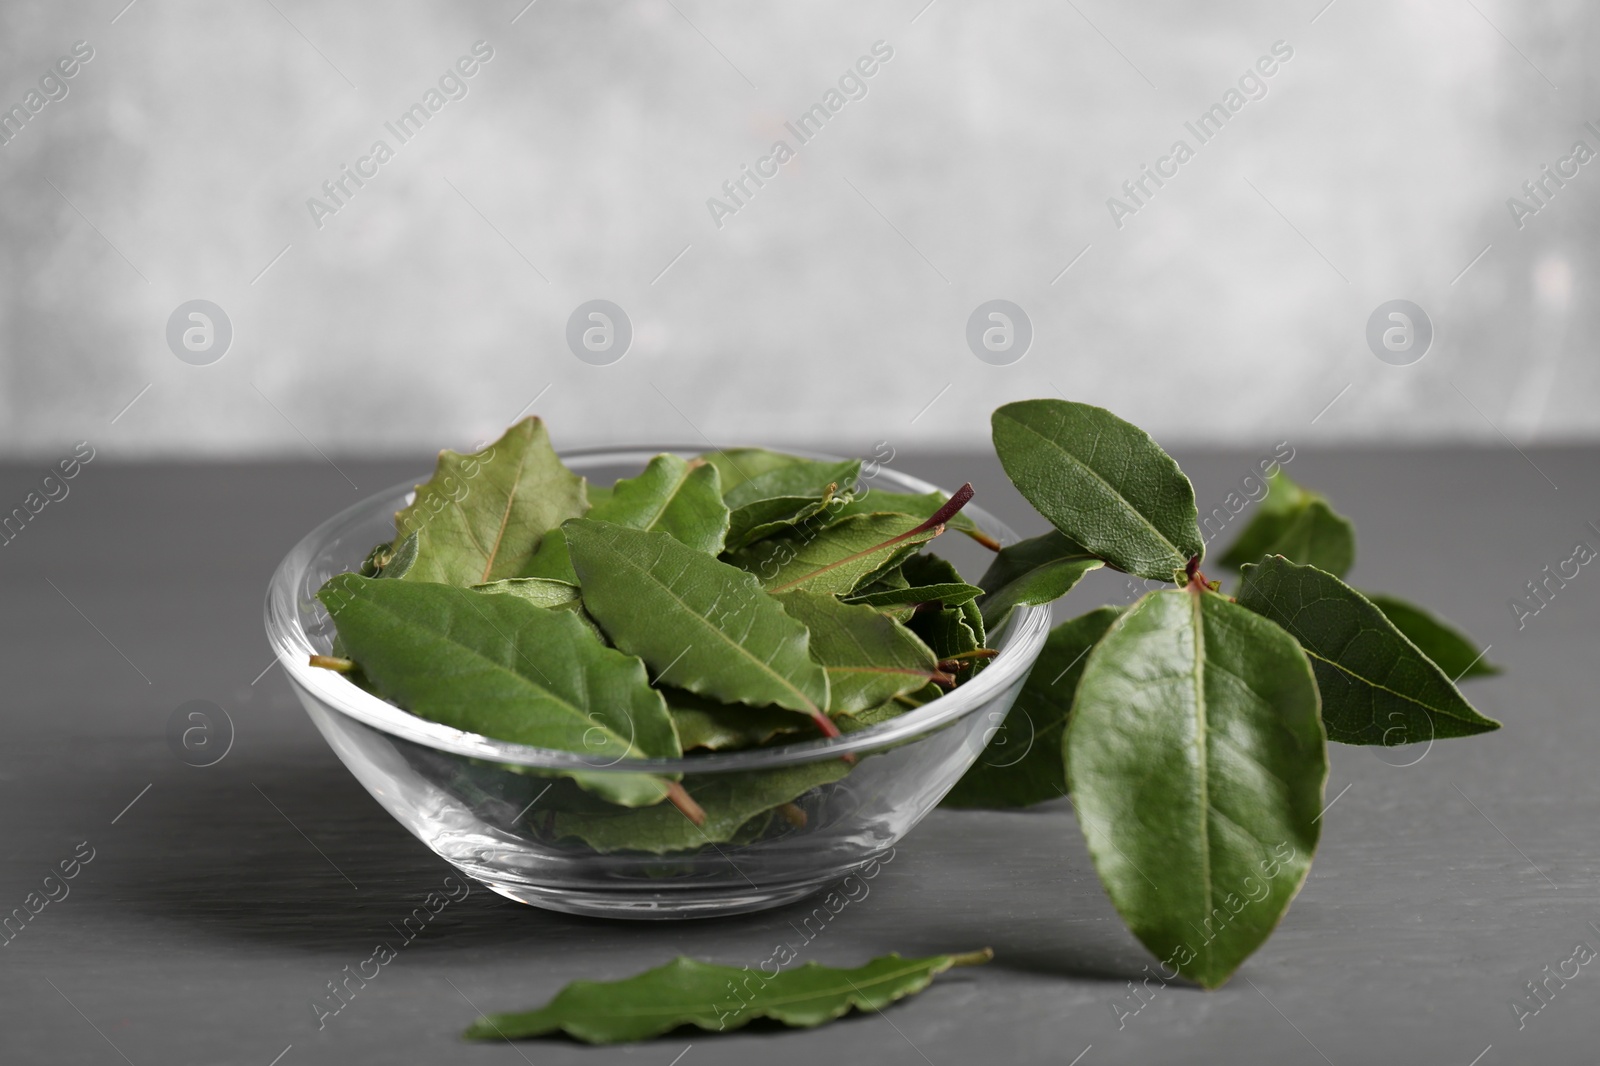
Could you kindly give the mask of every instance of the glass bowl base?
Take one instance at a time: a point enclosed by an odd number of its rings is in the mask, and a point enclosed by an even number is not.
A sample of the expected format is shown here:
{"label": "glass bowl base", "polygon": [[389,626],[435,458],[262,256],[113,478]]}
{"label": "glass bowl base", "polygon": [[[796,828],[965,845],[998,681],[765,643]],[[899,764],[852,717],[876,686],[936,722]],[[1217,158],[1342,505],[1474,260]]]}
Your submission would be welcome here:
{"label": "glass bowl base", "polygon": [[589,891],[543,886],[522,882],[488,879],[464,869],[466,874],[495,892],[514,901],[540,908],[579,916],[633,920],[662,920],[721,917],[755,912],[783,906],[814,894],[838,879],[831,877],[821,882],[763,888],[707,888],[669,891],[614,889]]}

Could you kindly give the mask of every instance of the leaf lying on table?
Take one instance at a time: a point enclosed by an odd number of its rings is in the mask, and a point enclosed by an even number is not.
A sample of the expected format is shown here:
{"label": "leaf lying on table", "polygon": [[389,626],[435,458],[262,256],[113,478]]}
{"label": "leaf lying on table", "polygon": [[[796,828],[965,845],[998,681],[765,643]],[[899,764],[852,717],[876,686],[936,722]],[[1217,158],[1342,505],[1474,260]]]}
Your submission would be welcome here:
{"label": "leaf lying on table", "polygon": [[827,968],[814,961],[773,975],[680,957],[663,966],[623,980],[604,982],[581,980],[568,984],[544,1007],[529,1012],[487,1015],[474,1022],[463,1034],[470,1039],[519,1039],[560,1032],[594,1045],[647,1039],[685,1025],[711,1031],[739,1029],[757,1019],[770,1019],[795,1028],[812,1028],[856,1010],[878,1010],[926,988],[934,978],[955,966],[981,964],[994,956],[990,949],[982,951],[907,960],[893,953],[852,969]]}
{"label": "leaf lying on table", "polygon": [[809,634],[747,573],[686,546],[663,533],[644,532],[584,519],[568,522],[566,532],[571,557],[580,579],[585,607],[619,649],[642,657],[658,681],[729,703],[778,706],[810,715],[830,735],[836,731],[824,714],[829,699],[827,674],[808,654]]}
{"label": "leaf lying on table", "polygon": [[1394,596],[1366,592],[1365,596],[1375,606],[1414,644],[1448,676],[1455,681],[1499,674],[1502,668],[1484,660],[1484,654],[1467,635],[1428,611]]}
{"label": "leaf lying on table", "polygon": [[[689,461],[670,453],[654,456],[641,474],[617,482],[603,500],[597,500],[584,517],[594,521],[604,521],[634,529],[664,532],[688,546],[713,556],[721,553],[729,524],[729,511],[722,497],[717,469],[701,461]],[[522,571],[523,575],[577,582],[562,530],[551,530]]]}
{"label": "leaf lying on table", "polygon": [[1311,663],[1321,692],[1324,722],[1330,739],[1344,743],[1394,746],[1471,735],[1497,729],[1501,724],[1480,714],[1459,692],[1450,678],[1367,599],[1331,574],[1275,556],[1243,568],[1238,604],[1274,621],[1299,641]]}
{"label": "leaf lying on table", "polygon": [[395,515],[398,536],[421,531],[419,555],[403,579],[465,586],[518,576],[545,534],[566,520],[583,514],[588,507],[583,479],[567,470],[551,447],[545,425],[535,416],[514,424],[494,445],[470,455],[442,450],[433,477],[417,487],[414,502]]}
{"label": "leaf lying on table", "polygon": [[797,590],[775,596],[787,613],[810,630],[810,656],[825,668],[829,679],[829,715],[849,715],[875,707],[901,694],[912,692],[936,680],[955,680],[938,671],[935,655],[913,632],[871,607],[844,604],[832,596]]}
{"label": "leaf lying on table", "polygon": [[1218,987],[1270,935],[1303,881],[1316,847],[1327,760],[1315,678],[1295,642],[1277,626],[1216,594],[1185,589],[1149,593],[1120,617],[1088,655],[1065,735],[1065,759],[1070,791],[1098,876],[1131,931],[1161,960],[1163,978],[1170,968],[1208,988]]}
{"label": "leaf lying on table", "polygon": [[[348,574],[335,577],[317,594],[336,622],[347,656],[355,661],[378,695],[419,716],[461,730],[511,742],[588,755],[599,768],[627,758],[671,758],[682,754],[666,708],[637,658],[602,646],[571,611],[543,609],[518,596],[488,594],[441,584],[364,578]],[[564,774],[612,803],[635,806],[657,803],[673,790],[670,781],[654,775],[597,771]]]}
{"label": "leaf lying on table", "polygon": [[795,800],[813,788],[836,781],[851,771],[852,765],[835,757],[807,763],[756,771],[685,775],[681,785],[704,813],[704,824],[696,825],[675,807],[666,804],[630,810],[621,808],[556,812],[551,833],[554,839],[576,838],[600,853],[631,851],[659,854],[694,851],[712,844],[722,844],[734,840],[746,823],[780,805]]}
{"label": "leaf lying on table", "polygon": [[985,595],[980,604],[985,622],[990,627],[1000,625],[1013,607],[1049,603],[1069,592],[1086,573],[1102,566],[1103,562],[1057,530],[1003,547],[980,580]]}
{"label": "leaf lying on table", "polygon": [[1102,607],[1058,625],[1051,633],[1016,702],[975,763],[943,800],[943,806],[962,808],[1015,808],[1063,798],[1067,795],[1062,736],[1073,704],[1073,696],[1089,653],[1119,615],[1120,607]]}
{"label": "leaf lying on table", "polygon": [[1024,496],[1060,532],[1115,567],[1141,577],[1166,580],[1204,550],[1192,485],[1176,464],[1144,431],[1099,407],[1062,400],[1039,399],[1011,403],[998,408],[992,416],[994,446],[1009,477]]}

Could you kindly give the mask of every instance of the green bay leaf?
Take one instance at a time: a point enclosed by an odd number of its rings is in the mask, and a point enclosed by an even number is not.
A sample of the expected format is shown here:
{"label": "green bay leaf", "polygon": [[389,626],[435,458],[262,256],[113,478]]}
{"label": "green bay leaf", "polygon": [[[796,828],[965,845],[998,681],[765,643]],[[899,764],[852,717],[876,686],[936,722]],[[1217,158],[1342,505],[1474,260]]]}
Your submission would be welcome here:
{"label": "green bay leaf", "polygon": [[1376,607],[1453,681],[1496,675],[1502,672],[1500,667],[1485,660],[1484,654],[1466,634],[1429,611],[1395,596],[1366,592],[1365,596]]}
{"label": "green bay leaf", "polygon": [[1063,534],[1112,566],[1141,577],[1166,580],[1204,550],[1192,485],[1175,463],[1146,432],[1097,406],[1054,399],[1018,401],[998,408],[992,415],[993,443],[1007,473],[1022,495]]}
{"label": "green bay leaf", "polygon": [[1256,503],[1252,518],[1219,561],[1219,565],[1236,571],[1245,564],[1260,561],[1274,542],[1278,540],[1295,516],[1311,501],[1320,498],[1293,481],[1279,469],[1266,479],[1266,495]]}
{"label": "green bay leaf", "polygon": [[798,589],[846,596],[916,553],[920,546],[937,534],[937,529],[922,529],[923,520],[911,515],[869,514],[850,517],[821,530],[773,536],[729,555],[729,562],[757,576],[769,592],[780,592]]}
{"label": "green bay leaf", "polygon": [[809,657],[807,629],[763,591],[752,575],[689,547],[662,533],[635,530],[580,518],[566,525],[567,542],[581,584],[584,606],[618,648],[644,659],[656,681],[725,702],[763,706],[771,704],[811,715],[827,733],[828,680],[826,672]]}
{"label": "green bay leaf", "polygon": [[1089,572],[1103,565],[1100,559],[1058,531],[1052,531],[1002,548],[980,580],[985,595],[979,604],[986,623],[991,628],[1003,621],[1013,607],[1049,603],[1066,594]]}
{"label": "green bay leaf", "polygon": [[[902,493],[868,487],[859,491],[847,502],[832,510],[832,518],[839,519],[858,514],[879,513],[894,513],[911,514],[923,519],[929,518],[951,499],[948,493],[937,491],[920,494]],[[959,512],[947,522],[950,529],[959,531],[987,543],[992,539],[982,532],[975,522],[963,512]]]}
{"label": "green bay leaf", "polygon": [[1342,578],[1353,565],[1355,553],[1354,525],[1345,517],[1336,513],[1324,500],[1316,499],[1308,502],[1293,515],[1276,538],[1266,548],[1264,555],[1280,555],[1303,565],[1309,565]]}
{"label": "green bay leaf", "polygon": [[630,851],[657,854],[688,852],[735,840],[749,821],[782,804],[792,802],[812,789],[841,779],[853,768],[839,758],[826,758],[819,761],[764,770],[685,775],[681,785],[705,813],[704,823],[697,826],[669,803],[637,809],[574,810],[555,813],[551,833],[554,839],[573,838],[600,853]]}
{"label": "green bay leaf", "polygon": [[1121,609],[1107,605],[1054,627],[1013,707],[980,756],[943,801],[944,806],[960,808],[1015,808],[1063,798],[1067,795],[1062,736],[1072,709],[1075,691],[1089,653],[1119,615]]}
{"label": "green bay leaf", "polygon": [[635,657],[602,646],[571,611],[547,610],[517,595],[489,594],[437,583],[369,579],[345,573],[330,580],[317,594],[336,623],[346,654],[357,663],[375,693],[419,717],[494,739],[590,756],[598,769],[563,774],[609,801],[630,806],[656,803],[667,795],[667,780],[654,775],[603,772],[603,768],[626,758],[672,758],[682,754],[665,703],[649,684],[643,664]]}
{"label": "green bay leaf", "polygon": [[1089,653],[1076,693],[1063,744],[1070,791],[1098,876],[1127,926],[1163,964],[1210,989],[1219,986],[1269,937],[1305,878],[1317,843],[1327,759],[1315,678],[1294,640],[1272,623],[1214,593],[1179,589],[1148,594],[1119,618]]}
{"label": "green bay leaf", "polygon": [[566,520],[584,513],[588,506],[583,479],[566,469],[551,446],[543,422],[535,416],[520,421],[489,447],[473,454],[441,451],[433,477],[417,487],[414,501],[396,514],[397,539],[420,532],[419,554],[402,579],[465,586],[518,576],[546,534]]}
{"label": "green bay leaf", "polygon": [[[617,481],[603,499],[597,499],[584,517],[635,529],[665,532],[691,548],[713,555],[721,553],[729,525],[729,509],[723,501],[717,468],[698,460],[691,461],[666,453],[653,457],[640,475]],[[571,564],[564,533],[556,529],[546,536],[523,570],[523,576],[549,578],[576,583],[577,578]]]}
{"label": "green bay leaf", "polygon": [[1312,664],[1321,691],[1323,715],[1329,738],[1343,743],[1392,746],[1471,735],[1497,729],[1501,724],[1482,715],[1464,698],[1448,676],[1371,602],[1333,575],[1271,555],[1259,564],[1248,564],[1242,569],[1238,603],[1283,627],[1300,642]]}
{"label": "green bay leaf", "polygon": [[829,674],[829,715],[852,715],[877,706],[897,696],[918,690],[934,679],[938,668],[933,652],[913,632],[869,606],[850,606],[829,595],[797,590],[775,595],[788,614],[805,625],[810,632],[810,654]]}
{"label": "green bay leaf", "polygon": [[791,711],[780,708],[764,708],[722,703],[679,689],[662,686],[661,691],[666,701],[684,752],[695,750],[724,751],[737,750],[762,745],[779,736],[806,732],[810,727]]}
{"label": "green bay leaf", "polygon": [[987,962],[993,952],[985,951],[906,960],[893,953],[852,969],[831,969],[813,961],[769,976],[743,968],[706,963],[684,957],[630,978],[610,982],[574,981],[563,988],[546,1006],[532,1011],[491,1015],[478,1019],[464,1034],[471,1039],[495,1040],[534,1037],[560,1031],[592,1045],[641,1040],[690,1025],[709,1031],[738,1030],[756,1019],[769,1019],[793,1028],[812,1028],[852,1011],[878,1011],[927,987],[934,978],[954,966]]}

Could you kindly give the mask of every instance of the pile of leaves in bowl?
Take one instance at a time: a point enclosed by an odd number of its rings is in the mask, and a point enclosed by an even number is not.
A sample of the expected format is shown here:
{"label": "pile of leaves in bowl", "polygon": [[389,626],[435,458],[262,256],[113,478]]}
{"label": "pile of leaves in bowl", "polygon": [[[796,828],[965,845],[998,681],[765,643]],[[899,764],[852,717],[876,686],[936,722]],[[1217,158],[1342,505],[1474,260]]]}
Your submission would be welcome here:
{"label": "pile of leaves in bowl", "polygon": [[[1457,681],[1496,672],[1465,635],[1420,607],[1344,583],[1355,556],[1353,527],[1325,498],[1289,482],[1275,461],[1260,469],[1263,498],[1220,565],[1241,575],[1231,595],[1202,571],[1206,548],[1190,480],[1145,432],[1102,408],[1063,400],[1027,400],[1001,406],[992,416],[993,443],[1010,481],[1054,529],[1002,547],[960,513],[974,490],[916,495],[861,489],[861,463],[820,461],[751,447],[655,458],[636,476],[601,489],[564,468],[538,419],[523,420],[490,447],[470,455],[442,452],[434,475],[396,517],[396,539],[372,549],[359,573],[337,575],[319,593],[339,631],[333,655],[312,659],[418,716],[496,739],[588,755],[595,765],[782,744],[863,729],[919,707],[979,673],[992,653],[985,641],[1020,606],[1053,602],[1101,566],[1146,580],[1149,591],[1129,607],[1098,607],[1055,627],[1017,702],[1035,735],[1025,756],[980,759],[944,801],[951,806],[1013,809],[1070,795],[1097,874],[1126,925],[1160,960],[1162,978],[1218,987],[1269,937],[1307,876],[1322,822],[1328,741],[1394,747],[1498,729],[1460,694]],[[737,789],[716,788],[716,778],[574,770],[563,776],[577,803],[538,832],[579,838],[598,850],[648,850],[736,840],[764,819],[801,816],[791,801],[852,769],[837,759],[746,774]],[[510,1025],[521,1036],[559,1029],[584,1039],[636,1038],[618,1019],[639,1007],[622,994]],[[975,585],[926,547],[950,529],[998,551]],[[876,1001],[845,997],[793,1024],[812,1024]],[[697,1024],[704,1014],[678,1004],[662,1015]]]}

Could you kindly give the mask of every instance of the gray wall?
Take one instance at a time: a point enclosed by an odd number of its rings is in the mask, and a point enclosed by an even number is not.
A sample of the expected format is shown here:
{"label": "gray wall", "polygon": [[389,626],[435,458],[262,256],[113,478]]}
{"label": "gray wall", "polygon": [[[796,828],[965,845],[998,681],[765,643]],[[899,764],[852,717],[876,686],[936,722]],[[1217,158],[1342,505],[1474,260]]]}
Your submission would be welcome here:
{"label": "gray wall", "polygon": [[[536,397],[561,446],[625,441],[970,444],[986,437],[988,410],[1007,399],[1059,393],[1110,406],[1171,442],[1593,439],[1600,427],[1594,291],[1600,162],[1586,165],[1519,229],[1505,201],[1582,139],[1599,152],[1595,6],[1582,0],[1365,0],[1131,4],[896,0],[735,5],[696,0],[442,4],[97,2],[0,8],[0,106],[16,104],[81,39],[95,54],[0,152],[0,453],[40,457],[84,437],[115,455],[304,455],[413,450],[489,437]],[[1425,359],[1403,367],[1378,361],[1363,336],[1371,311],[1398,296],[1424,307],[1437,333]],[[604,366],[579,361],[564,341],[568,315],[594,297],[619,303],[635,332],[625,358]],[[989,366],[967,349],[967,317],[991,297],[1020,304],[1036,334],[1020,362]],[[170,352],[164,331],[175,307],[196,297],[221,306],[235,334],[221,361],[191,366]],[[894,53],[805,146],[785,129],[880,39]],[[480,40],[494,54],[407,144],[385,128]],[[1279,40],[1294,51],[1209,144],[1185,130]],[[706,202],[782,137],[797,154],[718,227]],[[381,138],[395,155],[318,228],[306,201]],[[1181,137],[1198,150],[1118,228],[1106,202]]]}

